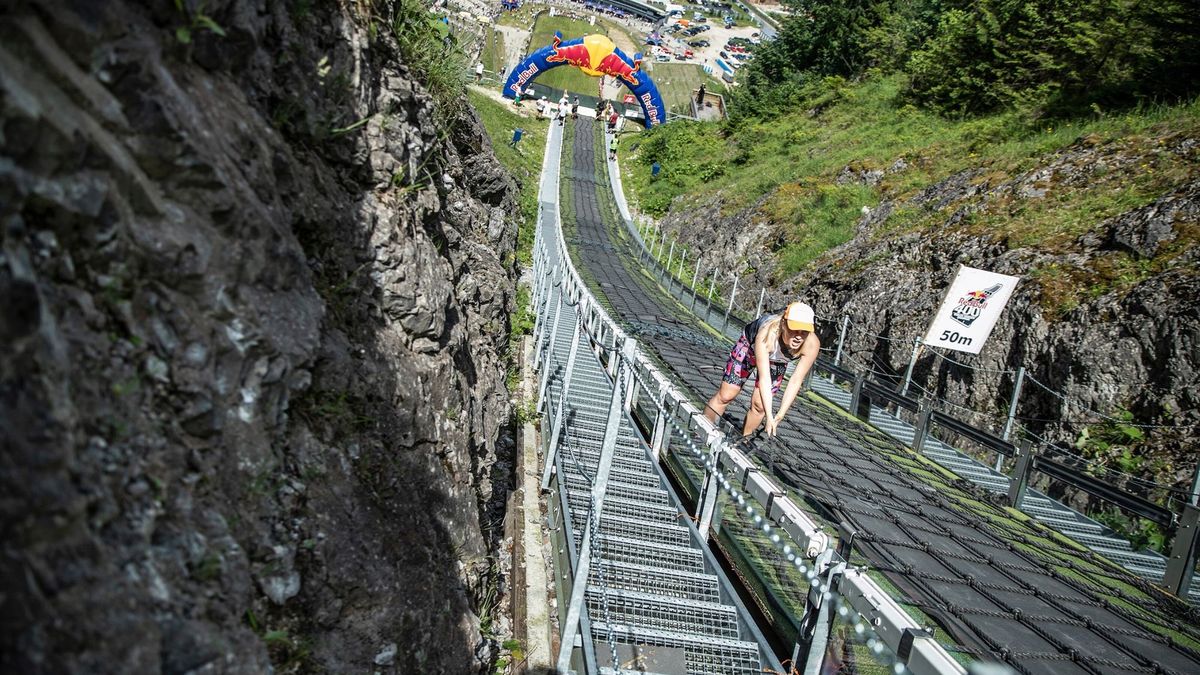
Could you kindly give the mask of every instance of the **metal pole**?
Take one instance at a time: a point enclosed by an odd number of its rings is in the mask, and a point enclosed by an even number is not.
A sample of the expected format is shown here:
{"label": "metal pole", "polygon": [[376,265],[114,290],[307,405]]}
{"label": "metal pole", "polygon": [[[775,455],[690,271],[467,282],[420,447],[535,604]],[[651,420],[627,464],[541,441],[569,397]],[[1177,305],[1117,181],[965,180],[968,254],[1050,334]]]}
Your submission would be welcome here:
{"label": "metal pole", "polygon": [[706,475],[697,514],[698,520],[697,527],[702,540],[707,541],[717,498],[719,491],[717,481],[719,463],[723,447],[718,440],[713,446],[710,453],[711,468],[706,467]]}
{"label": "metal pole", "polygon": [[1026,437],[1019,446],[1017,459],[1011,479],[1008,495],[1010,505],[1020,510],[1026,492],[1033,463],[1032,439]]}
{"label": "metal pole", "polygon": [[762,315],[762,310],[765,298],[765,285],[760,292],[760,296],[755,312],[754,317],[756,318]]}
{"label": "metal pole", "polygon": [[902,396],[906,394],[910,384],[913,370],[922,344],[921,337],[914,338],[914,345],[907,370],[905,376],[903,386],[900,392]]}
{"label": "metal pole", "polygon": [[1018,400],[1022,388],[1025,375],[1025,370],[1024,366],[1018,366],[1014,388],[1010,402],[1010,407],[1002,435],[1002,439],[1007,441],[1009,439],[1012,427],[1014,422]]}
{"label": "metal pole", "polygon": [[672,240],[670,250],[666,267],[667,274],[669,275],[673,260],[673,256],[676,242]]}
{"label": "metal pole", "polygon": [[687,251],[686,247],[682,252],[679,261],[678,277],[679,277],[681,284],[683,279],[682,274]]}
{"label": "metal pole", "polygon": [[1189,592],[1196,561],[1197,545],[1197,536],[1200,531],[1200,508],[1193,504],[1186,504],[1177,529],[1164,580],[1164,584],[1180,598],[1186,598]]}
{"label": "metal pole", "polygon": [[843,350],[844,340],[847,332],[849,321],[849,315],[844,315],[834,360],[834,365],[840,365],[840,362]]}
{"label": "metal pole", "polygon": [[1200,505],[1200,464],[1198,464],[1194,472],[1191,489],[1190,498],[1190,503],[1193,505]]}
{"label": "metal pole", "polygon": [[693,305],[694,307],[695,296],[695,292],[701,260],[700,256],[698,254],[695,264],[691,285],[691,289],[693,296]]}
{"label": "metal pole", "polygon": [[[614,386],[611,398],[606,428],[594,482],[592,486],[592,511],[581,540],[578,564],[576,568],[566,615],[560,635],[561,641],[557,664],[559,672],[568,673],[576,635],[580,628],[580,621],[590,574],[592,539],[597,536],[610,473],[614,456],[622,414],[622,387]],[[637,347],[636,340],[627,337],[621,350],[618,360],[632,363]]]}

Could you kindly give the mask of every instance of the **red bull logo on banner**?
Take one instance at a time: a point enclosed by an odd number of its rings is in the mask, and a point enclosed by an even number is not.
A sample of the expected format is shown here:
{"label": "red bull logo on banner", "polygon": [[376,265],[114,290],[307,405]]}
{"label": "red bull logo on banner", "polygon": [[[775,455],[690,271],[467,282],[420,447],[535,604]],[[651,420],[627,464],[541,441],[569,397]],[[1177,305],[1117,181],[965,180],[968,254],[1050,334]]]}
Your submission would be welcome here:
{"label": "red bull logo on banner", "polygon": [[980,315],[987,306],[988,298],[1001,289],[1002,284],[996,284],[986,289],[970,291],[963,296],[959,298],[957,305],[952,311],[950,316],[957,322],[965,326],[970,326]]}
{"label": "red bull logo on banner", "polygon": [[639,52],[631,59],[625,54],[605,35],[594,34],[564,42],[561,33],[556,32],[551,44],[538,50],[512,71],[503,91],[506,97],[513,97],[535,79],[538,74],[550,68],[565,65],[573,66],[594,77],[609,76],[623,83],[631,92],[644,113],[645,126],[650,127],[665,122],[664,108],[661,96],[653,82],[641,69],[642,56]]}
{"label": "red bull logo on banner", "polygon": [[619,78],[632,88],[640,84],[637,75],[641,62],[640,54],[636,55],[632,64],[617,50],[614,43],[607,36],[594,34],[580,39],[563,42],[561,33],[556,32],[551,47],[551,53],[546,60],[551,63],[559,63],[576,66],[588,74],[597,77],[604,75]]}

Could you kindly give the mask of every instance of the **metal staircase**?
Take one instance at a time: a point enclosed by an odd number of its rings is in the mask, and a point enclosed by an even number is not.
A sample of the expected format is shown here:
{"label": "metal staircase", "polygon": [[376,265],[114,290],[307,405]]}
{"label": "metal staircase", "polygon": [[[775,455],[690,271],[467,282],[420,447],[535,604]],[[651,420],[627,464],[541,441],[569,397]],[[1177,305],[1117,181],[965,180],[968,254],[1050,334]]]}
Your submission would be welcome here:
{"label": "metal staircase", "polygon": [[[549,505],[561,621],[570,624],[561,633],[579,637],[559,652],[559,671],[746,674],[783,669],[687,515],[630,417],[633,341],[624,344],[625,359],[619,357],[616,337],[599,322],[594,302],[566,270],[569,264],[556,255],[557,227],[557,204],[543,199],[539,236],[542,244],[537,273],[545,279],[537,342],[542,381],[543,453],[548,460],[542,487],[552,495]],[[558,187],[543,180],[543,195],[554,196]],[[547,163],[558,163],[548,150]],[[575,583],[585,573],[587,582]]]}

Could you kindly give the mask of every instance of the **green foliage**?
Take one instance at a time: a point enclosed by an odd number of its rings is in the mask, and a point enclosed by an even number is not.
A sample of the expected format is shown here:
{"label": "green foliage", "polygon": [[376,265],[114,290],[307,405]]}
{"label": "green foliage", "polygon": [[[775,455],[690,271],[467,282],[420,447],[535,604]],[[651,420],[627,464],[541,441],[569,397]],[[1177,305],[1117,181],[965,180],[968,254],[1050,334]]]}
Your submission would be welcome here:
{"label": "green foliage", "polygon": [[192,43],[193,33],[200,30],[206,30],[220,37],[226,37],[226,31],[211,17],[204,13],[205,3],[200,1],[193,10],[184,0],[174,0],[176,11],[186,19],[187,23],[176,28],[175,35],[178,42],[185,45]]}
{"label": "green foliage", "polygon": [[[470,91],[467,96],[492,140],[494,153],[516,181],[520,190],[518,200],[520,211],[518,226],[517,261],[521,266],[532,265],[532,248],[538,211],[538,193],[545,140],[549,125],[549,120],[534,117],[525,117],[513,111],[512,107],[496,101],[475,91]],[[507,145],[516,127],[522,128],[525,132],[522,141],[514,148]]]}
{"label": "green foliage", "polygon": [[429,12],[427,5],[421,0],[371,0],[365,20],[372,24],[381,20],[395,38],[401,61],[411,69],[433,97],[437,115],[442,126],[448,126],[465,109],[466,101],[463,95],[467,79],[467,58],[453,37],[447,35],[440,20]]}
{"label": "green foliage", "polygon": [[864,206],[873,208],[878,199],[871,188],[857,185],[822,184],[812,188],[795,185],[782,186],[776,193],[777,198],[771,203],[777,214],[776,222],[785,224],[785,245],[779,253],[780,272],[785,275],[794,274],[802,270],[811,262],[827,251],[853,238],[856,223]]}
{"label": "green foliage", "polygon": [[1122,0],[982,0],[961,9],[951,9],[942,15],[936,34],[912,58],[908,65],[914,99],[943,113],[972,114],[1002,109],[1026,109],[1035,115],[1048,114],[1058,117],[1126,107],[1147,99],[1181,99],[1200,88],[1200,33],[1200,12],[1187,3],[1172,1],[1145,3]]}
{"label": "green foliage", "polygon": [[[713,132],[720,128],[704,123],[679,120],[641,132],[631,141],[621,141],[622,150],[634,150],[634,170],[628,179],[630,186],[638,195],[640,209],[657,217],[666,213],[675,197],[720,177],[725,173],[727,165],[725,144],[719,134]],[[650,181],[650,167],[657,161],[663,169],[658,178]]]}
{"label": "green foliage", "polygon": [[1200,92],[1200,14],[1189,0],[978,0],[793,0],[795,15],[785,22],[777,40],[765,45],[741,76],[742,84],[733,97],[731,112],[733,119],[776,115],[813,98],[812,85],[833,74],[851,81],[876,74],[900,74],[912,81],[907,100],[943,115],[974,115],[1003,110],[1021,111],[1027,118],[1067,118],[1127,109],[1152,101],[1180,101]]}
{"label": "green foliage", "polygon": [[[1133,425],[1134,416],[1130,411],[1117,411],[1112,419],[1084,428],[1074,444],[1079,453],[1090,461],[1088,472],[1103,478],[1121,481],[1121,476],[1113,476],[1109,470],[1131,475],[1146,476],[1167,484],[1173,480],[1174,466],[1163,456],[1150,455],[1146,448],[1147,436],[1143,429]],[[1136,550],[1146,547],[1167,554],[1170,542],[1169,533],[1157,523],[1130,515],[1106,506],[1089,515],[1129,540]],[[1152,490],[1144,496],[1160,503],[1166,503],[1165,491]]]}

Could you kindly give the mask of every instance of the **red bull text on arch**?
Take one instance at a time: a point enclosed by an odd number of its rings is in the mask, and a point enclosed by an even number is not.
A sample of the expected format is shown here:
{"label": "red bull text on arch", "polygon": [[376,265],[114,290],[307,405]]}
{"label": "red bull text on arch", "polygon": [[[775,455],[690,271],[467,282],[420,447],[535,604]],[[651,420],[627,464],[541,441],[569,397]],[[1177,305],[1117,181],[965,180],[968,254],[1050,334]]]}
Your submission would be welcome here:
{"label": "red bull text on arch", "polygon": [[556,32],[551,44],[536,51],[511,72],[503,90],[505,96],[511,98],[526,88],[540,73],[557,66],[566,65],[573,66],[594,77],[609,76],[623,83],[630,91],[642,109],[646,128],[666,122],[665,109],[660,93],[650,77],[641,68],[642,56],[639,52],[631,59],[613,44],[611,39],[604,35],[596,34],[564,41],[560,32]]}

